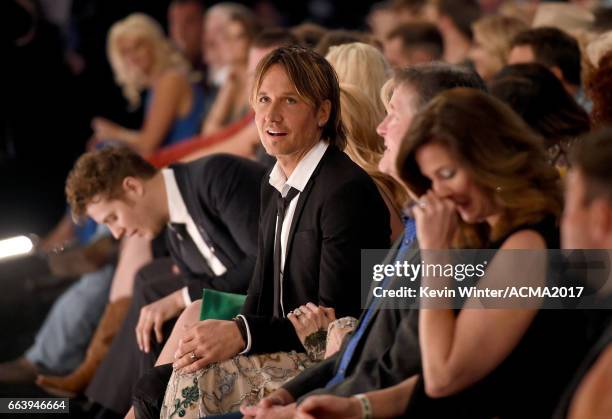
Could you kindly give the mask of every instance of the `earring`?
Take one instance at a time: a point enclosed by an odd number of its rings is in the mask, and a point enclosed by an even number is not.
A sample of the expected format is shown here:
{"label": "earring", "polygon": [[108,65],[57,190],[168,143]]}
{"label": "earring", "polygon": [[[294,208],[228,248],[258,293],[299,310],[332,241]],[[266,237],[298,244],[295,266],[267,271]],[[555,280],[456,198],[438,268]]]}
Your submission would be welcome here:
{"label": "earring", "polygon": [[503,188],[501,186],[497,186],[495,189],[496,192],[498,193],[503,191]]}

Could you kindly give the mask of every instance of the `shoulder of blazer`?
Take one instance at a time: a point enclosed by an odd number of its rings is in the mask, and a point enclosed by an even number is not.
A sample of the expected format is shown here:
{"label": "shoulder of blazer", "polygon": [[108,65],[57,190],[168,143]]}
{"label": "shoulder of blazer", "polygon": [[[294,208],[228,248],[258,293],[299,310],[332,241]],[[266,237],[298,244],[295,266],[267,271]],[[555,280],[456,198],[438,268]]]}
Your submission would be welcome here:
{"label": "shoulder of blazer", "polygon": [[358,182],[363,182],[374,185],[372,178],[358,165],[350,159],[350,157],[336,147],[330,145],[320,162],[319,166],[312,175],[311,179],[318,177],[325,179],[331,179],[332,181],[326,185],[327,192],[332,192],[349,183]]}
{"label": "shoulder of blazer", "polygon": [[[170,166],[175,172],[175,176],[179,185],[179,189],[183,192],[183,187],[193,198],[195,193],[203,194],[214,195],[213,189],[218,188],[222,190],[226,190],[232,185],[226,185],[228,180],[240,181],[242,179],[249,181],[256,181],[257,177],[263,176],[266,170],[264,166],[257,162],[240,157],[227,154],[215,154],[184,164],[178,164]],[[239,177],[229,176],[233,174]]]}

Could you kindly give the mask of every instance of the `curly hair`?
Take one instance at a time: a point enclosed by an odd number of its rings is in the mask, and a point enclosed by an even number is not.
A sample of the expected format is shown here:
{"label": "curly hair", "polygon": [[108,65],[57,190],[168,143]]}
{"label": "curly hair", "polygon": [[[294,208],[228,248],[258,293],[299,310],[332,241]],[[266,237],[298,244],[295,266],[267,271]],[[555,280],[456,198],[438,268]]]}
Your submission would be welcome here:
{"label": "curly hair", "polygon": [[110,147],[86,153],[79,158],[67,177],[65,189],[66,197],[74,218],[79,219],[86,214],[87,206],[95,200],[99,199],[110,200],[121,198],[123,194],[122,184],[124,179],[129,176],[145,179],[150,179],[157,173],[156,169],[138,154],[126,147]]}
{"label": "curly hair", "polygon": [[519,116],[507,105],[492,96],[474,89],[456,88],[439,94],[415,117],[398,153],[397,167],[402,179],[411,190],[420,196],[431,188],[431,181],[422,174],[416,160],[416,152],[425,144],[436,143],[444,145],[469,172],[473,180],[491,199],[495,199],[502,208],[501,220],[490,230],[485,223],[473,224],[462,223],[453,246],[475,248],[500,239],[518,226],[535,223],[548,215],[559,216],[563,207],[558,172],[547,160],[542,138],[533,132]]}

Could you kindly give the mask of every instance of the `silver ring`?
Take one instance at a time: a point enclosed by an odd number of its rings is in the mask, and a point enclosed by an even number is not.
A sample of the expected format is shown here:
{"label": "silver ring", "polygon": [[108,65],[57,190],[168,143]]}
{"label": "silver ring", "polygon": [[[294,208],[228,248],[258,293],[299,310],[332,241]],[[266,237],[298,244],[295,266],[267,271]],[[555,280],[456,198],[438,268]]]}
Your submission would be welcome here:
{"label": "silver ring", "polygon": [[295,308],[297,309],[293,310],[293,314],[297,317],[298,317],[303,314],[299,308]]}
{"label": "silver ring", "polygon": [[426,199],[422,199],[418,201],[418,205],[420,208],[424,208],[426,207],[428,203]]}
{"label": "silver ring", "polygon": [[190,359],[193,360],[197,359],[197,354],[196,356],[195,351],[192,351],[190,355]]}

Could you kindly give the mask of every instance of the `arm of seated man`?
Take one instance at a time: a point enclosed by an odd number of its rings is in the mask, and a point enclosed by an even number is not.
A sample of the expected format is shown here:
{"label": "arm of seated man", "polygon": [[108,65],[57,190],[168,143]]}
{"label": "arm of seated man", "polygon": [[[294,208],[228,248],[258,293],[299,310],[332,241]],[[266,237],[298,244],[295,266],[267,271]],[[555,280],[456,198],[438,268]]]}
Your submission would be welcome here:
{"label": "arm of seated man", "polygon": [[246,347],[246,343],[243,338],[238,327],[234,321],[220,320],[204,320],[197,323],[186,331],[184,336],[179,342],[178,348],[175,357],[174,368],[184,373],[190,373],[207,366],[212,363],[227,360],[239,354]]}
{"label": "arm of seated man", "polygon": [[148,353],[151,349],[151,335],[154,331],[157,342],[161,343],[163,339],[162,328],[163,324],[168,320],[177,317],[183,311],[186,306],[182,290],[178,290],[162,298],[141,308],[139,319],[135,330],[138,346],[141,351]]}

